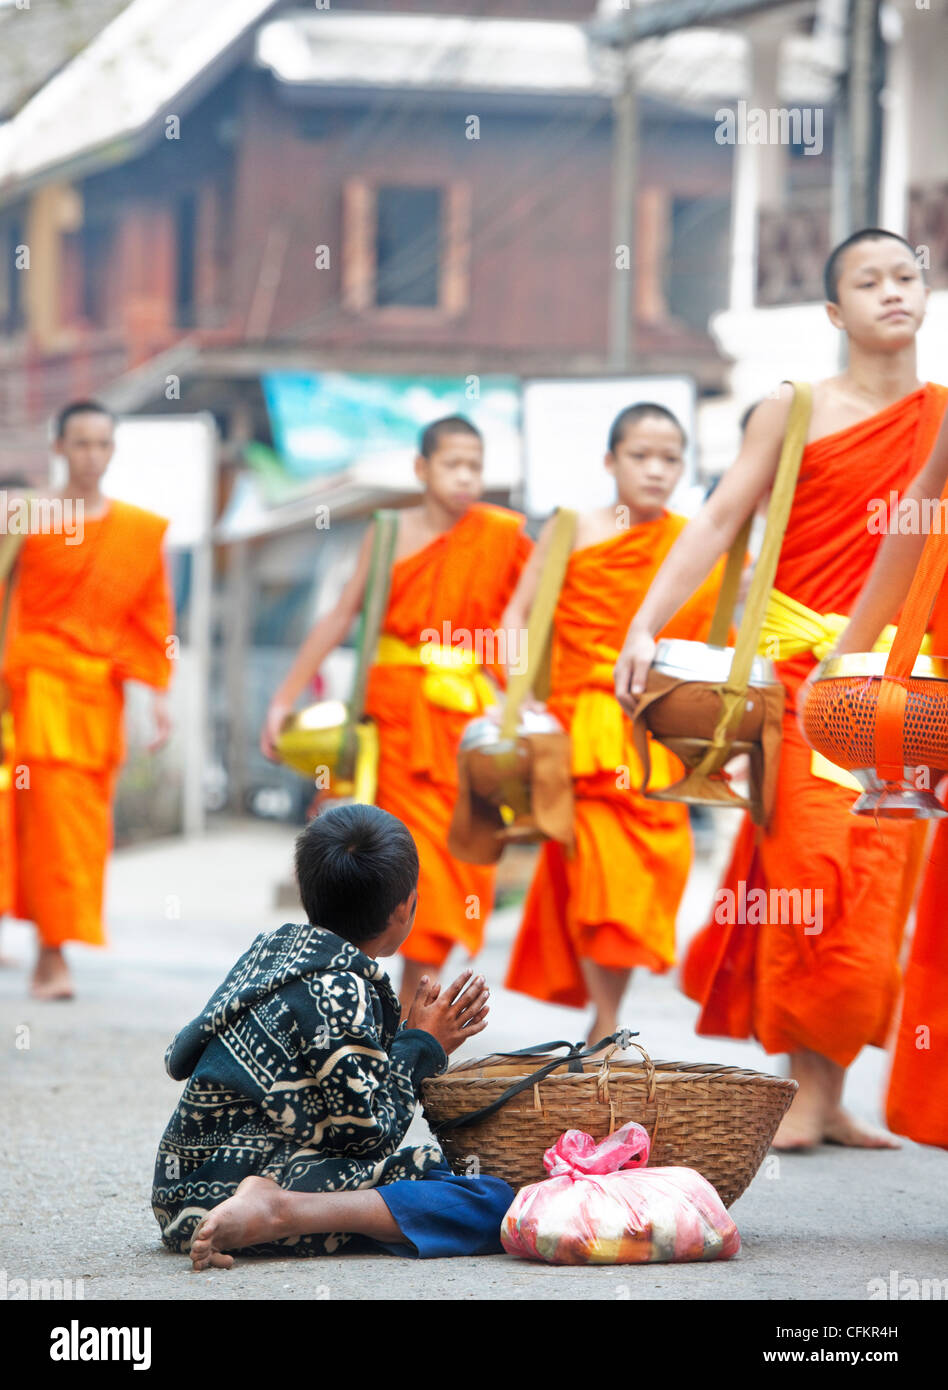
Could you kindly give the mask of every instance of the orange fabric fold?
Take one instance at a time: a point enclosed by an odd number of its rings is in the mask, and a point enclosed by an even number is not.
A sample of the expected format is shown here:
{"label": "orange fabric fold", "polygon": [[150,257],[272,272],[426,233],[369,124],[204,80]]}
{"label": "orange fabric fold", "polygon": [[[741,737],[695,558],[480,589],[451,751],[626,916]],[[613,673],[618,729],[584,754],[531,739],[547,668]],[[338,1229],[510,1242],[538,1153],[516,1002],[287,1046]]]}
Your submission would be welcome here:
{"label": "orange fabric fold", "polygon": [[[918,1142],[948,1148],[948,932],[945,928],[945,904],[948,899],[948,821],[938,822],[926,861],[916,909],[915,928],[906,965],[901,1014],[896,1034],[886,1105],[886,1117],[889,1128]],[[933,653],[948,655],[948,586],[943,586],[934,606],[931,624]]]}
{"label": "orange fabric fold", "polygon": [[[816,661],[810,653],[777,664],[788,693],[775,811],[766,831],[755,834],[749,822],[742,826],[721,888],[736,896],[742,889],[798,890],[821,902],[821,929],[816,933],[801,920],[742,923],[711,920],[689,946],[682,977],[684,991],[701,1005],[698,1033],[742,1037],[754,1034],[769,1053],[810,1049],[846,1067],[866,1044],[884,1045],[899,987],[899,947],[924,844],[925,826],[879,822],[850,814],[854,793],[810,774],[810,752],[796,723],[796,692]],[[930,383],[867,420],[807,445],[775,580],[776,588],[817,611],[849,614],[872,565],[880,538],[867,524],[879,501],[906,488],[929,454],[948,399],[947,389]]]}
{"label": "orange fabric fold", "polygon": [[63,535],[35,534],[25,540],[19,560],[4,669],[10,689],[13,726],[11,814],[3,857],[3,896],[16,915],[35,922],[44,945],[57,946],[71,939],[101,946],[105,938],[102,915],[105,864],[112,840],[111,805],[118,767],[124,756],[122,681],[133,678],[163,689],[171,678],[168,644],[174,622],[161,546],[168,521],[129,504],[113,501],[104,517],[85,521],[80,544],[69,544]]}
{"label": "orange fabric fold", "polygon": [[[663,560],[687,521],[667,513],[655,521],[629,529],[604,542],[573,551],[555,614],[550,710],[570,731],[573,743],[575,854],[568,858],[558,844],[543,844],[507,973],[506,986],[546,1001],[582,1006],[588,999],[580,962],[584,958],[618,970],[642,965],[655,972],[665,972],[675,961],[675,918],[692,859],[688,809],[680,804],[649,800],[640,792],[641,766],[632,741],[631,729],[612,693],[612,669],[630,621]],[[673,619],[661,636],[705,641],[723,571],[721,565]],[[667,786],[681,774],[681,764],[656,743],[651,786]]]}
{"label": "orange fabric fold", "polygon": [[[494,868],[463,864],[448,853],[446,844],[457,787],[456,746],[471,715],[435,706],[424,697],[425,666],[373,665],[369,676],[366,710],[378,726],[380,750],[376,804],[405,821],[417,843],[420,865],[418,906],[412,932],[400,950],[407,958],[440,966],[458,943],[472,956],[481,949],[485,923],[493,904]],[[450,530],[393,566],[388,605],[381,629],[416,648],[428,642],[467,646],[499,677],[503,653],[494,635],[531,548],[521,514],[487,504],[474,504]]]}

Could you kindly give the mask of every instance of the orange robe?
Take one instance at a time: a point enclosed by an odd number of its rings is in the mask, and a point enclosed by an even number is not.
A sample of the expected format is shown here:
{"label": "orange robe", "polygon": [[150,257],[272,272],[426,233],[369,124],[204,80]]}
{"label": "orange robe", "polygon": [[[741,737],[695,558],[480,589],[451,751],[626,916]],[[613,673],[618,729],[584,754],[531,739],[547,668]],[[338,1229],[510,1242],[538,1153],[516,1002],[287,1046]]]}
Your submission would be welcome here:
{"label": "orange robe", "polygon": [[[915,927],[906,969],[902,1005],[887,1096],[886,1117],[889,1128],[922,1143],[948,1148],[948,932],[945,921],[945,905],[948,900],[948,821],[937,822],[917,904]],[[944,588],[935,605],[931,625],[933,653],[948,655],[948,592]]]}
{"label": "orange robe", "polygon": [[[507,987],[549,1002],[583,1006],[588,997],[579,961],[583,957],[615,970],[642,966],[664,973],[675,960],[675,919],[690,867],[692,850],[688,810],[684,804],[649,800],[640,791],[643,771],[631,738],[631,727],[614,696],[613,668],[629,622],[671,546],[686,524],[685,518],[665,513],[660,519],[630,529],[600,543],[572,552],[554,618],[554,642],[549,709],[571,733],[575,800],[574,819],[576,846],[571,858],[556,841],[543,843],[505,982]],[[671,621],[661,636],[706,641],[721,577],[721,565]],[[651,743],[651,787],[668,786],[682,774],[682,764],[659,743]]]}
{"label": "orange robe", "polygon": [[84,522],[81,543],[69,544],[65,535],[30,534],[24,542],[19,560],[4,673],[10,687],[13,719],[13,854],[4,857],[15,866],[12,898],[15,915],[36,923],[42,944],[52,948],[72,939],[99,946],[105,941],[102,913],[105,862],[112,843],[111,804],[117,770],[124,756],[122,681],[132,678],[163,689],[171,678],[168,641],[173,629],[173,616],[161,545],[168,521],[129,504],[113,501],[104,517]]}
{"label": "orange robe", "polygon": [[[465,725],[485,708],[472,689],[475,705],[465,712],[432,704],[426,694],[424,665],[375,665],[370,670],[366,710],[378,727],[380,750],[376,802],[408,825],[418,847],[420,870],[416,918],[401,953],[414,960],[440,966],[457,943],[474,956],[482,945],[485,922],[493,904],[494,868],[464,864],[447,853],[446,844],[457,788],[457,748]],[[521,514],[487,504],[474,504],[449,531],[393,565],[388,605],[381,629],[417,649],[433,642],[432,629],[439,644],[458,647],[463,643],[499,675],[501,653],[493,638],[531,548]]]}
{"label": "orange robe", "polygon": [[[821,900],[821,923],[800,922],[729,923],[712,920],[691,944],[683,969],[683,989],[703,1006],[696,1029],[701,1034],[756,1037],[770,1054],[809,1049],[847,1067],[865,1044],[884,1045],[899,986],[898,950],[920,857],[919,828],[850,814],[856,793],[810,774],[811,753],[796,722],[796,692],[816,661],[811,652],[777,664],[788,691],[775,810],[765,833],[744,820],[723,885],[738,900],[755,889],[774,890],[809,890],[811,908]],[[930,383],[857,425],[812,442],[806,449],[775,580],[775,588],[819,612],[849,614],[873,562],[880,537],[867,528],[872,500],[903,490],[928,457],[948,398],[947,389]]]}

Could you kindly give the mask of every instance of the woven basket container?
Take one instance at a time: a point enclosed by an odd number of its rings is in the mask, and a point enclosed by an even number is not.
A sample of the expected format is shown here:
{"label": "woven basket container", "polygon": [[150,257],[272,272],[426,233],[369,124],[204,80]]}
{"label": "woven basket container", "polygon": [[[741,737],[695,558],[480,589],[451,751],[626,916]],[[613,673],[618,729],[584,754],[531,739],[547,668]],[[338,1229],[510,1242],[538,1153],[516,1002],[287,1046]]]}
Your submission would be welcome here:
{"label": "woven basket container", "polygon": [[797,1082],[735,1067],[710,1064],[608,1058],[584,1062],[582,1072],[566,1072],[566,1064],[512,1099],[492,1115],[475,1123],[440,1132],[443,1122],[467,1115],[494,1101],[517,1080],[555,1058],[551,1056],[516,1057],[497,1055],[453,1066],[441,1076],[427,1080],[422,1087],[423,1110],[454,1172],[470,1172],[475,1158],[480,1172],[504,1179],[515,1188],[547,1178],[542,1155],[568,1129],[580,1129],[599,1140],[631,1120],[645,1127],[651,1140],[649,1166],[685,1166],[695,1169],[711,1182],[727,1207],[736,1200],[755,1176],[797,1088]]}

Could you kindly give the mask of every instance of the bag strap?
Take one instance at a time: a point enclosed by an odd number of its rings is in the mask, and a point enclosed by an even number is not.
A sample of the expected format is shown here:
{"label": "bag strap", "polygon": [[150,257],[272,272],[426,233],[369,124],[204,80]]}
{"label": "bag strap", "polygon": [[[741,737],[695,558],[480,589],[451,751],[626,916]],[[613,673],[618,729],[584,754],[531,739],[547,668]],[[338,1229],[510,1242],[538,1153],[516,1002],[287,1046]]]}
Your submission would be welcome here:
{"label": "bag strap", "polygon": [[731,742],[744,713],[752,664],[757,652],[767,606],[792,505],[812,410],[812,388],[809,383],[795,382],[784,438],[767,513],[765,533],[744,609],[727,682],[717,687],[722,699],[722,710],[709,748],[693,772],[693,776],[708,775],[718,770],[729,759]]}
{"label": "bag strap", "polygon": [[363,718],[369,671],[374,659],[381,627],[387,606],[398,526],[398,513],[393,510],[379,510],[374,513],[374,530],[372,551],[361,616],[354,678],[338,765],[343,777],[354,765],[357,749],[356,726]]}
{"label": "bag strap", "polygon": [[548,547],[527,626],[527,660],[524,671],[509,678],[500,730],[501,741],[512,740],[516,737],[520,708],[526,695],[533,689],[538,698],[545,699],[549,693],[553,618],[573,545],[578,514],[572,509],[559,508],[556,513]]}
{"label": "bag strap", "polygon": [[438,1134],[473,1124],[495,1113],[512,1099],[537,1084],[566,1062],[570,1072],[582,1072],[581,1063],[607,1046],[616,1044],[620,1038],[625,1041],[639,1034],[623,1030],[588,1045],[583,1042],[571,1043],[564,1041],[542,1044],[512,1052],[496,1055],[513,1057],[534,1055],[547,1052],[553,1049],[569,1049],[565,1058],[555,1058],[528,1076],[520,1079],[508,1088],[492,1102],[466,1115],[454,1117],[431,1126],[434,1132]]}
{"label": "bag strap", "polygon": [[730,549],[707,640],[711,646],[728,647],[731,627],[753,523],[752,512],[742,526]]}
{"label": "bag strap", "polygon": [[[904,717],[907,687],[929,620],[933,604],[948,570],[948,540],[939,528],[933,528],[928,534],[901,614],[880,685],[874,716],[874,745],[877,772],[882,779],[901,781],[904,775]],[[948,500],[948,483],[941,495],[941,515]]]}

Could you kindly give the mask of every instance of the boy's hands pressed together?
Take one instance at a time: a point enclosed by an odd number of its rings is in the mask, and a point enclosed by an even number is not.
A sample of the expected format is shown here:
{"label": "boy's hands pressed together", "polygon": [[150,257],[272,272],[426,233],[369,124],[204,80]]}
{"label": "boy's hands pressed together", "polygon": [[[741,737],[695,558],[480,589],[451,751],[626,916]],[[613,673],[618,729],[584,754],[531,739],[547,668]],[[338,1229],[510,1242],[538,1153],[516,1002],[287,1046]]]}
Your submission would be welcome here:
{"label": "boy's hands pressed together", "polygon": [[449,1055],[468,1038],[484,1029],[487,1021],[489,991],[482,976],[472,977],[472,969],[463,971],[452,984],[443,990],[440,985],[432,984],[428,977],[422,978],[406,1020],[406,1026],[423,1030],[431,1034]]}

